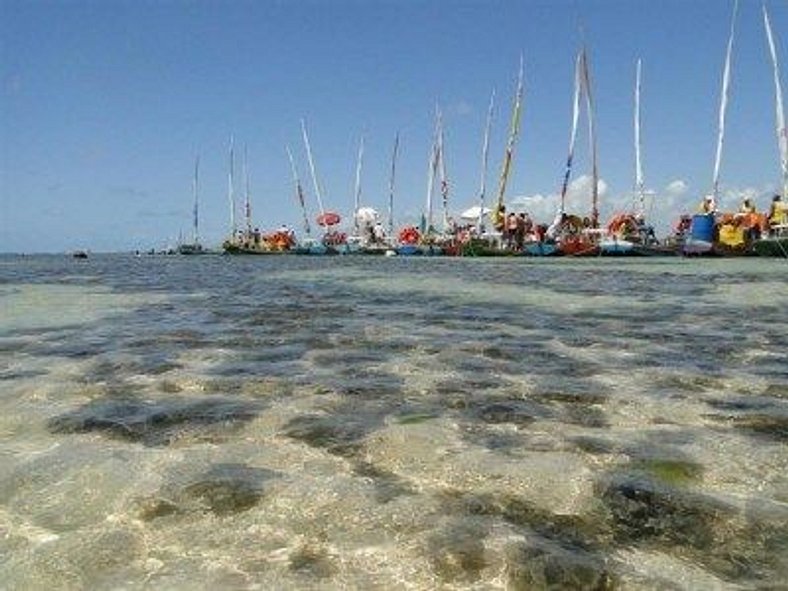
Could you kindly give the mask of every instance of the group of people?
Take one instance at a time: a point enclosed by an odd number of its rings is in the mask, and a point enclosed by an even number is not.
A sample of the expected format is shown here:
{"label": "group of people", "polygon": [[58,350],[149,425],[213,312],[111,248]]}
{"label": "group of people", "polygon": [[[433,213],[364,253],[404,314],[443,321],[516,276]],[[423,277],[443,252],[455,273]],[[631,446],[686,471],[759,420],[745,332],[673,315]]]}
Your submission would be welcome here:
{"label": "group of people", "polygon": [[[766,227],[764,229],[771,233],[784,229],[788,222],[788,205],[782,201],[781,195],[775,194],[771,200],[769,209],[765,216]],[[755,205],[751,198],[745,197],[734,217],[741,219],[752,214],[758,214]],[[699,208],[699,212],[705,214],[716,214],[717,210],[716,201],[712,195],[707,195],[700,204]]]}

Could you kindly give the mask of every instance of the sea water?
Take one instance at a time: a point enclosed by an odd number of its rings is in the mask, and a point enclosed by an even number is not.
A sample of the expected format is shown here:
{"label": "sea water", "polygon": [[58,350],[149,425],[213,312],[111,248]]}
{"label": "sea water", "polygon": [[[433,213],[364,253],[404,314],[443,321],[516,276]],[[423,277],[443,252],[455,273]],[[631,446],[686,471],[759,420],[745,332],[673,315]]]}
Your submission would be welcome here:
{"label": "sea water", "polygon": [[269,256],[265,257],[92,255],[87,261],[60,256],[0,257],[0,587],[11,589],[730,589],[779,588],[788,578],[788,264],[779,260],[445,259]]}

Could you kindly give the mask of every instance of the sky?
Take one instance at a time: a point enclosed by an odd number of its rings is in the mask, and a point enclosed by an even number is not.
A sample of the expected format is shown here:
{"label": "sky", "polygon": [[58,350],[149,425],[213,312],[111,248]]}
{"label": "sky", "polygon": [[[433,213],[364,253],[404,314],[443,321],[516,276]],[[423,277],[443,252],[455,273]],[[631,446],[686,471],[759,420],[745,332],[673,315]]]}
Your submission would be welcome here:
{"label": "sky", "polygon": [[[301,217],[285,146],[292,149],[312,220],[318,211],[300,125],[306,123],[324,205],[351,223],[354,199],[358,144],[365,137],[360,202],[386,214],[394,137],[401,135],[395,178],[394,220],[397,227],[417,221],[424,208],[436,104],[443,112],[449,208],[453,216],[479,202],[484,125],[491,92],[497,93],[490,141],[486,204],[496,199],[519,63],[523,56],[525,85],[521,126],[505,201],[548,223],[556,211],[570,135],[575,54],[587,46],[595,105],[602,221],[632,205],[634,188],[633,92],[636,60],[642,59],[642,155],[650,218],[662,236],[681,213],[694,211],[702,196],[711,192],[723,65],[733,3],[726,0],[209,0],[0,0],[0,252],[127,251],[165,248],[191,236],[195,158],[199,156],[200,237],[209,246],[219,245],[229,231],[228,156],[230,137],[234,137],[236,196],[244,198],[243,154],[246,150],[253,223],[264,230],[287,224],[301,231]],[[776,133],[773,78],[759,0],[741,0],[736,24],[729,104],[720,179],[722,208],[734,209],[746,194],[763,210],[781,182]],[[568,210],[586,215],[590,210],[588,133],[581,120]],[[788,0],[767,0],[784,84],[788,84]],[[435,209],[441,211],[440,193],[435,191]]]}

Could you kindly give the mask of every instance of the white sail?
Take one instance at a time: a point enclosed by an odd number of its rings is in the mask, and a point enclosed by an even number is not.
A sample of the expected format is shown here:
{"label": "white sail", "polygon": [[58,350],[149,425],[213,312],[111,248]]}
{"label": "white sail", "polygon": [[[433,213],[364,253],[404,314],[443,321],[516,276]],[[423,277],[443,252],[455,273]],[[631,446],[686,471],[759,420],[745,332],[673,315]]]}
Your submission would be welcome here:
{"label": "white sail", "polygon": [[582,82],[582,89],[585,96],[586,106],[586,112],[588,124],[588,132],[589,148],[591,157],[592,177],[592,212],[591,217],[592,227],[596,228],[598,225],[598,191],[599,179],[598,170],[597,147],[595,127],[593,97],[591,87],[591,83],[586,50],[584,48],[582,52],[581,66]]}
{"label": "white sail", "polygon": [[309,140],[306,128],[305,122],[302,118],[301,123],[302,133],[305,146],[314,188],[321,217],[325,212],[322,197],[318,181]]}
{"label": "white sail", "polygon": [[716,202],[719,203],[719,177],[725,130],[725,119],[729,94],[730,74],[732,50],[735,31],[735,23],[738,10],[738,0],[736,0],[732,16],[730,30],[727,47],[725,63],[723,72],[722,89],[720,104],[718,123],[718,136],[713,176],[712,193]]}
{"label": "white sail", "polygon": [[582,82],[581,64],[582,52],[577,55],[575,67],[575,83],[573,101],[572,124],[570,135],[569,146],[565,172],[561,192],[561,200],[560,213],[565,212],[565,201],[573,160],[579,120],[579,113]]}
{"label": "white sail", "polygon": [[481,234],[483,227],[484,205],[486,189],[486,181],[488,165],[489,144],[495,97],[495,90],[493,90],[491,96],[487,114],[482,151],[482,161],[480,185],[479,200],[479,215],[477,223],[477,231]]}
{"label": "white sail", "polygon": [[772,61],[775,89],[776,128],[781,167],[783,198],[788,198],[788,131],[786,128],[785,116],[777,55],[770,22],[765,4],[763,10],[764,21],[770,53]]}
{"label": "white sail", "polygon": [[440,188],[442,200],[443,216],[443,223],[444,231],[448,231],[449,227],[448,197],[449,189],[446,167],[446,163],[444,143],[444,130],[443,125],[442,114],[439,110],[439,127],[440,129],[438,139],[438,158],[440,181]]}
{"label": "white sail", "polygon": [[390,180],[389,181],[389,192],[388,215],[388,232],[390,237],[393,236],[394,226],[393,214],[394,208],[395,182],[396,163],[399,145],[399,133],[396,133],[392,156]]}
{"label": "white sail", "polygon": [[298,174],[293,156],[289,146],[285,146],[290,164],[296,191],[296,196],[302,212],[304,224],[305,234],[310,237],[311,231],[308,213],[306,207],[303,188]]}
{"label": "white sail", "polygon": [[199,230],[198,223],[199,215],[198,192],[198,187],[199,165],[200,160],[199,155],[197,155],[195,161],[193,184],[193,195],[194,199],[193,210],[193,242],[195,245],[199,243]]}
{"label": "white sail", "polygon": [[359,232],[359,225],[356,213],[357,214],[360,207],[361,199],[361,175],[364,150],[364,137],[362,134],[360,141],[357,160],[357,164],[355,178],[354,205],[354,228],[357,236]]}
{"label": "white sail", "polygon": [[228,191],[228,196],[230,211],[231,240],[235,238],[236,232],[235,206],[234,185],[234,138],[231,134],[230,138],[229,155]]}
{"label": "white sail", "polygon": [[429,233],[433,226],[432,222],[433,212],[433,196],[434,182],[440,157],[439,150],[440,119],[439,114],[440,110],[436,106],[436,121],[428,168],[428,182],[425,209],[424,233]]}
{"label": "white sail", "polygon": [[641,115],[640,104],[641,82],[641,59],[637,59],[636,78],[634,104],[635,104],[634,119],[635,165],[635,186],[636,192],[639,202],[639,214],[645,214],[645,189],[641,155]]}
{"label": "white sail", "polygon": [[250,189],[250,180],[248,166],[248,155],[247,146],[244,144],[244,149],[243,170],[245,186],[245,207],[244,207],[246,226],[247,234],[250,235],[252,231]]}

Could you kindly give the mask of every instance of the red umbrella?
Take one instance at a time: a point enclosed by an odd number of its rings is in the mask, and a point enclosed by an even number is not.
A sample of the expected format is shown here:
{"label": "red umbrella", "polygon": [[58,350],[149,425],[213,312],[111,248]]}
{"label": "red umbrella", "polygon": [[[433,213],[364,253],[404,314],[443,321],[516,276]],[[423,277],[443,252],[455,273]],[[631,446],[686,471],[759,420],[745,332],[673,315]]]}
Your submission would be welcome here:
{"label": "red umbrella", "polygon": [[339,214],[331,211],[327,211],[317,216],[316,221],[318,225],[325,226],[331,226],[335,225],[339,223],[341,219]]}

